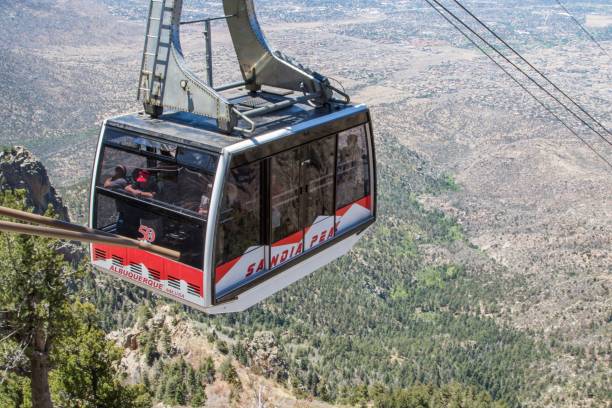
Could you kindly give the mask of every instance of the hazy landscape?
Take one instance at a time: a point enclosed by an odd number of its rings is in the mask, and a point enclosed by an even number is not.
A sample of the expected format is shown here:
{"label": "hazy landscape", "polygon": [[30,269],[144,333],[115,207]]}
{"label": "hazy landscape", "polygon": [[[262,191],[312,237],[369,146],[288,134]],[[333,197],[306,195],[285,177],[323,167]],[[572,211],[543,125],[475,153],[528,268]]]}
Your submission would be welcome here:
{"label": "hazy landscape", "polygon": [[[106,316],[106,328],[120,344],[128,334],[147,336],[140,344],[156,344],[164,330],[170,332],[175,349],[148,362],[143,347],[127,348],[124,366],[131,382],[147,381],[158,401],[166,397],[155,383],[179,357],[195,366],[207,355],[219,366],[228,354],[233,355],[243,387],[237,398],[229,381],[216,381],[207,386],[208,406],[253,406],[258,393],[266,394],[270,406],[368,405],[376,399],[372,390],[376,383],[394,390],[425,383],[439,387],[455,383],[472,386],[513,407],[610,407],[612,403],[612,171],[422,2],[353,0],[280,1],[258,0],[259,17],[271,43],[299,61],[341,82],[355,99],[372,107],[380,167],[381,220],[356,252],[244,314],[211,318],[140,295],[127,296],[128,285],[111,289],[104,277],[90,282],[91,298]],[[32,0],[4,4],[0,27],[6,46],[0,47],[1,145],[23,145],[39,156],[75,220],[84,221],[87,184],[100,122],[106,117],[141,108],[135,99],[147,4],[144,0]],[[612,125],[612,7],[609,1],[567,1],[565,5],[597,38],[609,55],[595,46],[554,1],[492,0],[465,3],[610,129]],[[225,26],[214,23],[215,83],[237,80],[240,75]],[[202,73],[203,57],[201,27],[191,26],[183,32],[184,48],[192,68]],[[222,14],[221,2],[185,1],[185,19]],[[584,137],[612,161],[612,148],[585,131]]]}

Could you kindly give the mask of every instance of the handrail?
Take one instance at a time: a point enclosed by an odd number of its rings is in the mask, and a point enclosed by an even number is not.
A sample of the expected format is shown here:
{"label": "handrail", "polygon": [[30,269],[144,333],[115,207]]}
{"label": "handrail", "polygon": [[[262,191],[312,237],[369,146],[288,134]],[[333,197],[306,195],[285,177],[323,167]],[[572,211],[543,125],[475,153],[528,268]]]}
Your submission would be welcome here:
{"label": "handrail", "polygon": [[142,199],[129,194],[117,191],[100,186],[96,186],[96,191],[116,199],[121,199],[137,205],[151,207],[161,211],[187,217],[193,221],[198,222],[206,222],[207,220],[200,215],[196,215],[195,211],[186,209],[182,207],[169,203],[153,199]]}
{"label": "handrail", "polygon": [[0,206],[0,216],[3,216],[11,218],[36,224],[44,225],[56,228],[77,232],[92,234],[97,233],[108,236],[113,237],[114,235],[103,231],[99,231],[83,226],[56,219],[51,218],[27,212]]}
{"label": "handrail", "polygon": [[254,133],[256,129],[256,123],[237,109],[236,108],[232,108],[233,112],[241,119],[248,123],[250,127],[249,129],[243,128],[236,126],[234,129],[237,131],[250,135]]}
{"label": "handrail", "polygon": [[331,85],[329,85],[330,89],[337,93],[343,97],[344,97],[345,101],[338,101],[345,104],[349,104],[351,101],[351,99],[349,95],[345,92]]}
{"label": "handrail", "polygon": [[0,231],[19,234],[90,243],[96,243],[112,245],[143,250],[174,260],[180,259],[181,253],[177,251],[151,244],[145,241],[141,241],[93,229],[59,220],[4,207],[0,207],[0,215],[1,215],[42,225],[32,225],[0,220]]}

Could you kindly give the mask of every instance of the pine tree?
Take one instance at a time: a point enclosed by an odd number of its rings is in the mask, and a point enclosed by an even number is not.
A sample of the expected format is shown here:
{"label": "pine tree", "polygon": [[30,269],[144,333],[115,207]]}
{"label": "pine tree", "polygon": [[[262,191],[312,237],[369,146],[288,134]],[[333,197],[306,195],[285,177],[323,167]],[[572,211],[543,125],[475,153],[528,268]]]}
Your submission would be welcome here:
{"label": "pine tree", "polygon": [[[53,407],[49,385],[50,355],[53,346],[66,327],[72,317],[70,313],[71,293],[70,288],[82,275],[71,268],[58,251],[59,242],[48,239],[16,235],[0,234],[0,308],[2,315],[2,324],[0,328],[0,337],[12,340],[20,350],[24,350],[28,361],[26,367],[21,367],[30,375],[32,406],[36,408],[46,408]],[[25,209],[23,192],[3,192],[0,196],[0,205],[23,210]]]}
{"label": "pine tree", "polygon": [[161,342],[161,347],[162,351],[165,355],[169,355],[172,349],[172,343],[170,333],[170,332],[165,325],[162,329]]}
{"label": "pine tree", "polygon": [[210,356],[208,356],[201,365],[199,369],[199,372],[203,380],[207,382],[208,384],[212,384],[215,380],[216,372],[214,362]]}
{"label": "pine tree", "polygon": [[59,341],[53,354],[53,360],[55,368],[51,374],[52,388],[60,406],[96,407],[109,407],[144,408],[150,406],[150,397],[144,386],[126,386],[121,383],[117,366],[122,357],[122,350],[111,341],[106,339],[98,323],[99,319],[92,304],[82,304],[77,302],[71,309],[75,317],[67,335]]}

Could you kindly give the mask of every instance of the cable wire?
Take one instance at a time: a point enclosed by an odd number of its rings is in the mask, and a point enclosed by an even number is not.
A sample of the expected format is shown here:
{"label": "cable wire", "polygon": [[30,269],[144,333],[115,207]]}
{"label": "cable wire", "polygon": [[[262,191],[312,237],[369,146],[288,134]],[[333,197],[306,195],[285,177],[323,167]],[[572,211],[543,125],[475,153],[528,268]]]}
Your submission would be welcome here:
{"label": "cable wire", "polygon": [[[467,39],[488,58],[504,72],[509,77],[537,102],[586,146],[605,163],[612,169],[612,162],[607,159],[601,154],[587,141],[582,137],[564,121],[548,106],[543,102],[505,68],[482,47],[439,9],[429,0],[424,0],[430,6],[441,16]],[[489,45],[486,41],[482,41]]]}
{"label": "cable wire", "polygon": [[[465,7],[459,0],[452,0],[455,3],[467,13],[483,27],[510,50],[558,91],[580,110],[609,134],[612,135],[612,132],[608,129],[588,112],[584,108],[568,95],[554,83],[543,73],[526,59],[486,24]],[[583,119],[578,117],[575,113],[563,105],[567,109],[576,117],[584,123],[588,127],[600,136],[605,141],[612,146],[612,142],[607,139],[588,124]],[[433,0],[438,4],[465,26],[465,24],[457,17],[436,0]],[[470,28],[466,26],[470,31],[474,32]],[[489,45],[494,49],[496,49],[493,46]]]}
{"label": "cable wire", "polygon": [[[605,137],[571,109],[537,81],[518,66],[505,55],[461,19],[437,0],[431,0],[439,6],[474,35],[477,37],[517,70],[538,87],[552,98],[567,111],[600,137],[605,142],[612,146],[612,142]],[[499,38],[492,30],[488,29],[490,31]],[[479,21],[476,16],[473,17],[478,21]],[[540,73],[545,79],[547,79],[544,75]],[[505,42],[500,37],[500,41]],[[481,21],[480,23],[486,27]],[[538,70],[534,67],[533,67],[536,71]],[[511,48],[508,44],[507,47]],[[520,54],[516,53],[521,57]],[[549,81],[554,86],[556,86]],[[561,93],[564,93],[560,90]]]}
{"label": "cable wire", "polygon": [[564,4],[562,4],[560,0],[556,0],[556,2],[570,17],[593,42],[601,49],[601,51],[609,57],[611,57],[607,50],[603,47],[595,37],[580,23],[570,11],[566,8]]}

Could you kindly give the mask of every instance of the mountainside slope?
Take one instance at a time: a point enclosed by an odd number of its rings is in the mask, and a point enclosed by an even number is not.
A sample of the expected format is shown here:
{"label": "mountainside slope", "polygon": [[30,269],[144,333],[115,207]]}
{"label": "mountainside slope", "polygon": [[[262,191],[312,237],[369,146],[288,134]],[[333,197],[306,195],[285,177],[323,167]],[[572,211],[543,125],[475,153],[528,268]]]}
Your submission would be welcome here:
{"label": "mountainside slope", "polygon": [[[272,332],[289,357],[287,388],[297,395],[332,395],[352,405],[370,399],[375,383],[401,388],[420,381],[442,384],[453,381],[476,385],[516,406],[553,407],[607,406],[612,397],[609,338],[612,325],[610,265],[612,235],[609,179],[598,161],[518,91],[431,11],[408,2],[321,1],[305,3],[291,0],[280,11],[274,1],[261,1],[263,22],[272,43],[306,64],[342,81],[356,100],[372,103],[381,167],[381,220],[356,252],[245,314],[210,319],[197,313],[188,315],[194,321],[209,322],[245,341],[259,331]],[[48,164],[53,181],[62,186],[82,216],[89,165],[95,143],[95,122],[103,117],[138,106],[133,102],[144,10],[140,2],[105,1],[111,9],[83,0],[75,2],[31,2],[10,4],[0,27],[16,45],[0,50],[0,86],[10,109],[0,111],[2,143],[23,140]],[[509,1],[478,5],[478,14],[495,24],[507,39],[609,125],[612,115],[609,61],[575,32],[570,20],[548,1]],[[112,300],[101,295],[98,305],[109,319],[107,329],[133,326],[135,307],[125,308],[115,300],[132,296],[132,288],[103,286],[115,296]],[[612,25],[605,24],[612,11],[608,1],[566,3],[581,18],[597,15],[604,23],[591,29],[604,46],[612,49]],[[237,72],[228,36],[216,25],[216,72],[221,82]],[[185,36],[194,56],[201,58],[201,37],[197,29]],[[197,15],[200,2],[195,2],[188,15]],[[216,15],[218,2],[205,9]],[[51,28],[50,19],[62,24]],[[46,31],[57,34],[41,39]]]}

